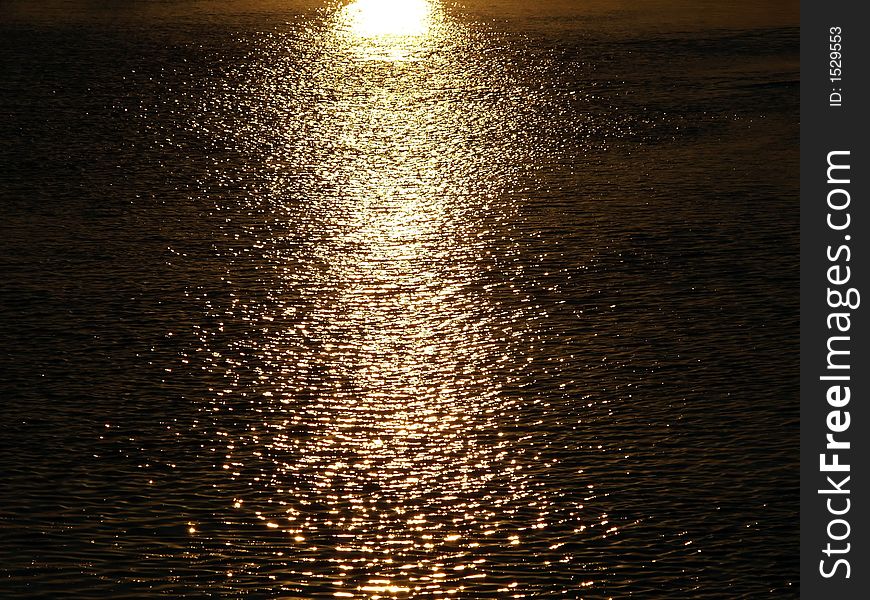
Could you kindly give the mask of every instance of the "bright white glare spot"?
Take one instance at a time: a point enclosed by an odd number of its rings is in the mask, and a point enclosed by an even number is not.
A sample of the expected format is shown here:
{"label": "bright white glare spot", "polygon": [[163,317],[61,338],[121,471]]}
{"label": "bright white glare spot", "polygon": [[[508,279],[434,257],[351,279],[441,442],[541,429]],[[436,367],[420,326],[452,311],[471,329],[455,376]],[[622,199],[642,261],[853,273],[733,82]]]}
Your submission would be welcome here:
{"label": "bright white glare spot", "polygon": [[426,34],[430,26],[431,8],[430,3],[426,0],[357,0],[345,7],[343,12],[353,32],[363,37],[390,36],[418,36]]}

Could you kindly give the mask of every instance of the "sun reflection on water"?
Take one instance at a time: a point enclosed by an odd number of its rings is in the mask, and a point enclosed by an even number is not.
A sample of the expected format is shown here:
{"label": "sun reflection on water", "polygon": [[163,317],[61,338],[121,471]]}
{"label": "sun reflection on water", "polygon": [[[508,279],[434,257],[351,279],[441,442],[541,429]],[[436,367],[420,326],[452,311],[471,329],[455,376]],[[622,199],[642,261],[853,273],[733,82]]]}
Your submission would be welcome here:
{"label": "sun reflection on water", "polygon": [[409,61],[420,60],[423,53],[433,45],[450,41],[445,38],[451,33],[456,34],[456,29],[450,32],[443,9],[439,5],[428,0],[356,0],[342,8],[334,15],[333,32],[339,44],[352,52],[356,60]]}
{"label": "sun reflection on water", "polygon": [[303,594],[327,585],[339,597],[383,598],[456,594],[471,588],[486,594],[520,593],[512,570],[494,565],[493,555],[521,547],[530,557],[571,531],[577,514],[554,508],[555,500],[531,474],[539,458],[530,442],[535,433],[504,435],[526,408],[504,392],[526,369],[530,330],[540,315],[514,284],[516,243],[511,234],[512,205],[500,199],[519,150],[516,145],[479,146],[482,132],[502,132],[510,113],[499,109],[504,95],[489,94],[486,85],[469,77],[463,62],[466,31],[427,2],[387,3],[362,0],[341,9],[317,39],[305,68],[276,51],[273,62],[249,82],[248,103],[259,107],[245,123],[253,161],[265,165],[271,179],[253,199],[255,220],[269,220],[254,244],[257,274],[240,275],[267,287],[268,297],[234,304],[252,330],[233,342],[237,357],[224,374],[229,383],[215,400],[215,412],[226,416],[224,465],[234,511],[281,536],[280,553],[292,554],[285,575],[306,584],[291,588]]}
{"label": "sun reflection on water", "polygon": [[426,34],[431,26],[432,6],[427,0],[357,0],[344,7],[341,12],[341,18],[355,34],[365,37],[386,36],[420,36]]}

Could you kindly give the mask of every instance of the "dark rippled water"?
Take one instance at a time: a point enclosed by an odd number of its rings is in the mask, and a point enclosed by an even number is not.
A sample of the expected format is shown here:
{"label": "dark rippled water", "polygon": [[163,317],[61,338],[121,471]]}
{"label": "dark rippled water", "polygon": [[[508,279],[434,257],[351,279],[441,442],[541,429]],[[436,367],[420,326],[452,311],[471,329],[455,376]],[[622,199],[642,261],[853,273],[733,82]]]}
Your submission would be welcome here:
{"label": "dark rippled water", "polygon": [[798,597],[798,188],[798,33],[792,4],[654,2],[639,9],[619,2],[463,5],[365,0],[349,4],[252,1],[99,3],[5,3],[0,23],[0,212],[2,257],[0,455],[0,596],[7,598],[701,598]]}

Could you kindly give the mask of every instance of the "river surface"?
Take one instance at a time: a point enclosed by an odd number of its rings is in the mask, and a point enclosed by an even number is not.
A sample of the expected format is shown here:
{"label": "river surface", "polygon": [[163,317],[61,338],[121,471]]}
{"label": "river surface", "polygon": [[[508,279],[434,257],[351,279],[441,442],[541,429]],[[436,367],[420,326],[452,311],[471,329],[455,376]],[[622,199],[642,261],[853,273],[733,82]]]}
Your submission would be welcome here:
{"label": "river surface", "polygon": [[570,598],[798,598],[798,29],[794,3],[652,2],[401,2],[228,1],[103,2],[0,2],[0,261],[0,395],[0,595],[4,598]]}

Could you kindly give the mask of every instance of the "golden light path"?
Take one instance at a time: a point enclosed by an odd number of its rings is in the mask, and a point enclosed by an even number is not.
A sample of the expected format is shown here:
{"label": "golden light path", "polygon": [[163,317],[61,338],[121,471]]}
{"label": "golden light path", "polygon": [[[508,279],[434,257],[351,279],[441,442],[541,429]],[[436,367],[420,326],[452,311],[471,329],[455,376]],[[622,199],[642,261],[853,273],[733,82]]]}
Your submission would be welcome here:
{"label": "golden light path", "polygon": [[[269,234],[258,240],[258,252],[275,270],[265,281],[269,296],[241,307],[243,321],[263,324],[238,344],[245,352],[232,368],[257,372],[254,388],[232,372],[215,408],[221,410],[225,397],[253,398],[246,428],[228,416],[223,464],[240,518],[254,518],[281,537],[273,549],[289,592],[351,598],[448,597],[472,589],[491,597],[521,594],[516,570],[496,564],[505,548],[532,553],[559,543],[574,518],[552,512],[554,500],[529,473],[540,460],[527,442],[516,444],[504,432],[523,408],[502,390],[516,381],[527,363],[526,347],[534,321],[532,303],[511,286],[512,206],[502,200],[518,146],[503,144],[497,134],[505,125],[504,95],[488,94],[489,85],[469,74],[466,61],[469,32],[434,2],[359,0],[340,9],[311,43],[305,67],[276,40],[275,52],[246,91],[257,110],[244,122],[255,156],[274,174],[256,209],[272,216]],[[548,527],[558,527],[561,533],[543,536]]]}

